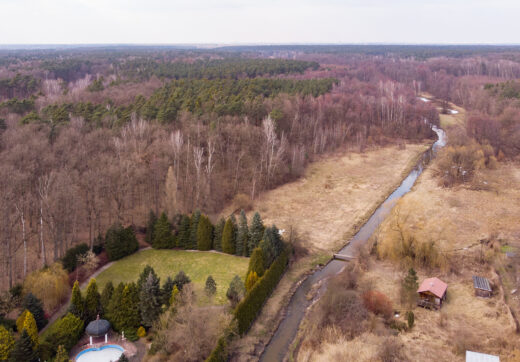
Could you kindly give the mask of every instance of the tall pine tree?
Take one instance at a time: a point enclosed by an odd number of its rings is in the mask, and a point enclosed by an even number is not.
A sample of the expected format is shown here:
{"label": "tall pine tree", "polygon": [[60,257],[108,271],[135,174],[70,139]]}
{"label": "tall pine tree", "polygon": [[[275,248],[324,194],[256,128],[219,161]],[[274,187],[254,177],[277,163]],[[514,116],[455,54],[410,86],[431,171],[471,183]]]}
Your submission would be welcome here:
{"label": "tall pine tree", "polygon": [[9,361],[12,362],[18,362],[22,361],[27,362],[35,362],[39,361],[37,351],[33,347],[33,343],[29,335],[26,330],[23,330],[19,339],[17,340],[11,353]]}
{"label": "tall pine tree", "polygon": [[198,225],[200,218],[201,214],[199,210],[196,210],[193,214],[191,220],[190,235],[190,239],[189,248],[187,249],[196,250],[197,248],[197,235]]}
{"label": "tall pine tree", "polygon": [[98,314],[100,314],[102,310],[101,307],[101,297],[97,287],[97,284],[95,278],[91,278],[88,285],[85,298],[85,306],[84,310],[85,320],[86,323],[96,319]]}
{"label": "tall pine tree", "polygon": [[154,274],[150,273],[141,288],[139,296],[139,306],[142,324],[147,327],[151,327],[153,323],[158,317],[161,312],[162,296],[158,278]]}
{"label": "tall pine tree", "polygon": [[139,294],[143,284],[145,283],[148,278],[149,274],[152,274],[158,281],[159,279],[154,269],[150,265],[146,265],[142,272],[141,273],[137,282],[137,287],[139,292]]}
{"label": "tall pine tree", "polygon": [[235,239],[235,228],[231,219],[230,217],[226,222],[223,230],[222,241],[222,251],[229,254],[235,254],[236,250]]}
{"label": "tall pine tree", "polygon": [[106,314],[108,312],[108,308],[110,300],[114,292],[114,287],[112,281],[109,281],[105,286],[101,294],[101,298],[100,300],[103,311],[103,314]]}
{"label": "tall pine tree", "polygon": [[155,224],[154,233],[154,237],[152,243],[153,248],[158,249],[165,249],[174,247],[174,237],[171,231],[171,226],[168,220],[167,215],[163,212]]}
{"label": "tall pine tree", "polygon": [[248,246],[249,232],[246,215],[244,211],[245,210],[241,210],[236,238],[236,255],[243,256],[249,256]]}
{"label": "tall pine tree", "polygon": [[264,273],[265,269],[264,268],[264,261],[263,252],[261,248],[257,247],[253,251],[250,258],[248,270],[247,275],[249,275],[249,273],[253,271],[257,273],[258,277],[262,277]]}
{"label": "tall pine tree", "polygon": [[260,248],[262,249],[264,260],[264,268],[267,270],[272,263],[280,254],[283,250],[284,246],[280,236],[278,230],[274,224],[272,227],[266,229],[264,233],[263,239],[260,244]]}
{"label": "tall pine tree", "polygon": [[191,222],[190,218],[186,215],[183,215],[179,226],[179,231],[177,239],[177,246],[183,249],[189,249],[190,243],[190,238]]}
{"label": "tall pine tree", "polygon": [[48,321],[45,317],[45,315],[42,302],[36,297],[31,293],[27,293],[23,300],[22,308],[30,311],[33,315],[37,325],[38,330],[40,330],[46,325]]}
{"label": "tall pine tree", "polygon": [[[113,292],[105,312],[105,316],[112,324],[116,330],[119,330],[120,322],[122,318],[120,314],[121,310],[120,308],[122,300],[122,295],[125,288],[125,284],[121,282],[115,289]],[[118,326],[115,325],[118,324]]]}
{"label": "tall pine tree", "polygon": [[257,211],[253,217],[249,231],[248,249],[251,253],[256,247],[258,247],[263,236],[264,232],[264,226],[261,219],[260,215]]}
{"label": "tall pine tree", "polygon": [[199,219],[198,225],[197,236],[197,249],[205,251],[212,249],[213,227],[208,217],[202,214]]}
{"label": "tall pine tree", "polygon": [[219,222],[216,224],[214,232],[213,246],[214,250],[221,251],[222,251],[222,237],[225,224],[225,220],[224,218],[220,218]]}
{"label": "tall pine tree", "polygon": [[72,290],[71,300],[69,308],[69,312],[76,316],[77,317],[83,320],[84,318],[84,303],[78,281],[75,281]]}

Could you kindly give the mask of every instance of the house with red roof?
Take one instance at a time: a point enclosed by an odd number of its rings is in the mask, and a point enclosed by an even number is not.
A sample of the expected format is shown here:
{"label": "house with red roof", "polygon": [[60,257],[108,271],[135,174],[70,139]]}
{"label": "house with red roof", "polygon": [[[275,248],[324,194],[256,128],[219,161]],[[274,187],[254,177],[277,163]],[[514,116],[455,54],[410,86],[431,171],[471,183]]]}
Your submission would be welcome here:
{"label": "house with red roof", "polygon": [[440,309],[443,302],[446,298],[447,289],[448,285],[439,279],[435,277],[424,280],[417,291],[418,295],[419,293],[418,305],[424,307],[432,309]]}

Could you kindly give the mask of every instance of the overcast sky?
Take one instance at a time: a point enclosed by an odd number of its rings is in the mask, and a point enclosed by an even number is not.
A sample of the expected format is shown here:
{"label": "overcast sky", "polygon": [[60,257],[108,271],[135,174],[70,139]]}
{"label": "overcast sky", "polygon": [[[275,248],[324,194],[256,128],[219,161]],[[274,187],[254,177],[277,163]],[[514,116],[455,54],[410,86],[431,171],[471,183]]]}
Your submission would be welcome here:
{"label": "overcast sky", "polygon": [[0,44],[141,43],[160,44],[189,43],[410,43],[520,43],[520,0],[278,0],[50,0],[0,0]]}

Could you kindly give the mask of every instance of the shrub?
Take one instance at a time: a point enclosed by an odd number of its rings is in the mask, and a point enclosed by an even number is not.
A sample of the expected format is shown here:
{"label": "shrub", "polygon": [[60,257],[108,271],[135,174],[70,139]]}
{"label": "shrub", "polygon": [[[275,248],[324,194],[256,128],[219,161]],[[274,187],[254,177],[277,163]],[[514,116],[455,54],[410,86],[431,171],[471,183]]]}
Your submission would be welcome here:
{"label": "shrub", "polygon": [[16,320],[16,330],[20,333],[21,333],[23,329],[23,325],[26,317],[26,315],[28,312],[27,310],[23,310],[23,311]]}
{"label": "shrub", "polygon": [[140,326],[137,330],[137,336],[140,338],[142,338],[146,336],[146,331],[144,327],[142,326]]}
{"label": "shrub", "polygon": [[59,307],[64,300],[69,296],[70,289],[67,272],[65,271],[60,263],[54,263],[53,265],[34,272],[28,275],[24,282],[24,294],[31,293],[43,303],[43,308],[48,311],[52,311]]}
{"label": "shrub", "polygon": [[88,245],[86,243],[82,243],[78,245],[67,250],[64,256],[61,260],[63,266],[69,273],[74,271],[76,269],[77,265],[78,256],[86,253],[89,249]]}
{"label": "shrub", "polygon": [[52,345],[54,350],[56,351],[61,344],[66,350],[69,350],[77,344],[83,332],[84,322],[79,318],[68,312],[64,317],[60,319],[49,327],[47,334],[46,340]]}
{"label": "shrub", "polygon": [[402,348],[403,347],[401,343],[399,343],[398,339],[394,337],[388,337],[382,344],[381,342],[379,353],[379,357],[382,362],[396,362],[406,360],[405,356],[403,355]]}
{"label": "shrub", "polygon": [[379,291],[372,290],[365,292],[362,296],[363,302],[366,308],[375,314],[380,315],[386,318],[391,318],[393,310],[391,302],[388,297]]}
{"label": "shrub", "polygon": [[190,278],[186,275],[184,271],[181,270],[175,277],[174,280],[175,285],[176,285],[178,290],[181,291],[183,288],[185,284],[189,284],[191,282]]}
{"label": "shrub", "polygon": [[210,274],[207,279],[205,285],[205,291],[206,295],[211,296],[212,296],[216,293],[217,287],[216,283],[212,276]]}
{"label": "shrub", "polygon": [[107,231],[105,239],[105,247],[109,260],[113,261],[120,259],[133,253],[138,250],[139,245],[135,235],[135,233],[131,227],[123,228],[120,224],[116,224]]}
{"label": "shrub", "polygon": [[64,346],[60,345],[57,350],[55,360],[54,358],[54,362],[69,362],[69,357],[67,352]]}
{"label": "shrub", "polygon": [[368,313],[358,295],[355,291],[337,287],[330,286],[320,301],[314,317],[316,320],[315,325],[320,328],[330,327],[333,326],[339,328],[347,338],[351,339],[362,333],[366,328],[366,322]]}
{"label": "shrub", "polygon": [[234,210],[237,210],[242,209],[246,211],[248,211],[252,210],[253,203],[250,197],[247,195],[243,193],[237,193],[233,199],[232,203],[234,207]]}
{"label": "shrub", "polygon": [[259,279],[243,300],[239,303],[234,312],[238,325],[238,332],[242,335],[247,332],[253,322],[261,309],[264,303],[278,283],[286,268],[288,261],[288,251],[285,249],[266,272],[263,277]]}
{"label": "shrub", "polygon": [[231,304],[232,307],[235,307],[245,295],[245,289],[244,285],[242,281],[238,275],[235,275],[235,276],[230,283],[230,285],[226,293],[226,295]]}

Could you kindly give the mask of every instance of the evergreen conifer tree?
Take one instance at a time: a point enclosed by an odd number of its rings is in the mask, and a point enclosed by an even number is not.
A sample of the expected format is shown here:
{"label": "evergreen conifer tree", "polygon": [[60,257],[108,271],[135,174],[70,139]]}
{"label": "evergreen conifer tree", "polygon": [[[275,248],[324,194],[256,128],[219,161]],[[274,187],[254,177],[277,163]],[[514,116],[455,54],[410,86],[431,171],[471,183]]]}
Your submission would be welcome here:
{"label": "evergreen conifer tree", "polygon": [[413,268],[410,268],[406,276],[403,281],[402,288],[402,296],[401,294],[402,302],[411,307],[415,304],[417,290],[419,286],[418,283],[418,279],[417,274]]}
{"label": "evergreen conifer tree", "polygon": [[267,270],[272,263],[280,254],[283,250],[284,246],[279,234],[279,232],[275,225],[271,227],[266,229],[264,233],[263,239],[260,244],[260,248],[262,249],[264,260],[264,268]]}
{"label": "evergreen conifer tree", "polygon": [[155,271],[150,265],[146,265],[140,275],[137,283],[137,287],[139,292],[140,293],[142,286],[146,281],[148,278],[149,274],[153,274],[154,278],[156,278],[158,281],[159,279]]}
{"label": "evergreen conifer tree", "polygon": [[172,293],[173,287],[174,289],[175,284],[174,280],[170,277],[168,276],[161,290],[161,294],[162,298],[161,303],[167,306],[169,306],[169,301]]}
{"label": "evergreen conifer tree", "polygon": [[78,281],[75,281],[72,290],[71,300],[69,308],[69,312],[81,319],[83,320],[84,318],[84,304],[83,299],[81,295],[81,292]]}
{"label": "evergreen conifer tree", "polygon": [[199,219],[197,233],[197,249],[205,251],[210,250],[212,247],[213,231],[213,227],[208,217],[202,214]]}
{"label": "evergreen conifer tree", "polygon": [[264,232],[264,226],[261,219],[260,215],[257,211],[253,217],[249,231],[248,250],[252,252],[255,248],[259,246],[260,242],[262,239]]}
{"label": "evergreen conifer tree", "polygon": [[104,314],[108,314],[108,305],[109,307],[110,300],[114,292],[114,287],[112,281],[109,281],[105,286],[101,294],[101,296],[100,300],[102,309]]}
{"label": "evergreen conifer tree", "polygon": [[257,272],[258,277],[262,277],[265,271],[264,266],[264,261],[263,252],[261,248],[257,247],[253,251],[250,258],[248,270],[248,276],[251,271]]}
{"label": "evergreen conifer tree", "polygon": [[174,282],[180,292],[182,290],[184,285],[189,283],[191,282],[190,278],[186,275],[184,271],[181,270],[175,277],[174,280]]}
{"label": "evergreen conifer tree", "polygon": [[137,287],[135,283],[129,283],[125,288],[122,293],[121,302],[123,306],[124,304],[123,311],[124,316],[122,330],[127,331],[130,335],[130,332],[136,332],[140,324],[139,296]]}
{"label": "evergreen conifer tree", "polygon": [[144,283],[141,287],[139,298],[139,306],[142,324],[147,327],[151,327],[153,323],[158,317],[161,311],[162,300],[161,296],[161,291],[158,278],[154,274],[150,273]]}
{"label": "evergreen conifer tree", "polygon": [[235,254],[236,249],[235,240],[235,229],[232,221],[231,218],[226,221],[223,232],[222,239],[222,251],[229,254]]}
{"label": "evergreen conifer tree", "polygon": [[27,293],[23,300],[22,309],[26,309],[32,313],[37,325],[39,331],[46,325],[48,321],[45,317],[45,315],[42,302],[36,297],[31,293]]}
{"label": "evergreen conifer tree", "polygon": [[154,237],[152,243],[153,248],[158,249],[165,249],[174,247],[174,237],[171,231],[171,226],[168,220],[167,215],[163,212],[155,224],[154,233]]}
{"label": "evergreen conifer tree", "polygon": [[213,246],[214,250],[221,251],[222,251],[222,240],[223,230],[225,225],[225,221],[222,217],[217,224],[216,224],[214,232]]}
{"label": "evergreen conifer tree", "polygon": [[20,361],[29,362],[37,362],[39,359],[36,351],[33,347],[33,343],[29,335],[26,330],[23,330],[19,339],[17,340],[11,353],[9,361],[12,362],[22,362]]}
{"label": "evergreen conifer tree", "polygon": [[149,244],[151,245],[154,239],[154,237],[155,225],[157,221],[157,217],[154,212],[150,210],[147,224],[146,231],[145,241]]}
{"label": "evergreen conifer tree", "polygon": [[247,223],[247,218],[244,210],[241,210],[238,228],[236,236],[236,255],[243,256],[249,256],[248,245],[249,231]]}
{"label": "evergreen conifer tree", "polygon": [[246,290],[249,292],[253,287],[258,280],[258,276],[256,272],[254,271],[250,271],[247,277],[245,285]]}
{"label": "evergreen conifer tree", "polygon": [[101,313],[101,297],[98,290],[96,280],[93,278],[91,278],[88,285],[85,298],[84,319],[86,323],[96,319],[97,315]]}
{"label": "evergreen conifer tree", "polygon": [[4,361],[8,359],[14,347],[15,342],[13,336],[10,331],[9,331],[2,325],[0,325],[0,361]]}
{"label": "evergreen conifer tree", "polygon": [[33,343],[33,347],[35,348],[37,347],[39,342],[38,337],[38,331],[37,327],[36,322],[32,314],[28,311],[27,311],[23,325],[23,330],[27,332],[31,339]]}
{"label": "evergreen conifer tree", "polygon": [[16,321],[16,323],[17,331],[21,331],[23,328],[24,323],[25,321],[26,315],[29,311],[25,309],[19,316]]}
{"label": "evergreen conifer tree", "polygon": [[226,295],[232,306],[235,307],[245,295],[245,289],[244,284],[238,275],[235,275],[235,276],[230,283],[230,285],[226,293]]}
{"label": "evergreen conifer tree", "polygon": [[193,214],[191,220],[190,233],[190,237],[189,248],[187,249],[196,250],[197,248],[197,235],[198,225],[200,218],[201,214],[199,210],[196,210]]}
{"label": "evergreen conifer tree", "polygon": [[205,285],[205,291],[206,295],[211,296],[215,295],[217,288],[216,282],[215,281],[211,275],[207,278]]}
{"label": "evergreen conifer tree", "polygon": [[189,249],[190,243],[190,234],[191,222],[190,218],[186,215],[183,215],[179,226],[179,232],[177,238],[177,246],[184,249]]}
{"label": "evergreen conifer tree", "polygon": [[114,290],[111,297],[105,314],[106,318],[111,322],[115,329],[119,331],[119,327],[121,326],[121,311],[120,307],[122,300],[122,295],[125,288],[125,284],[121,282]]}

